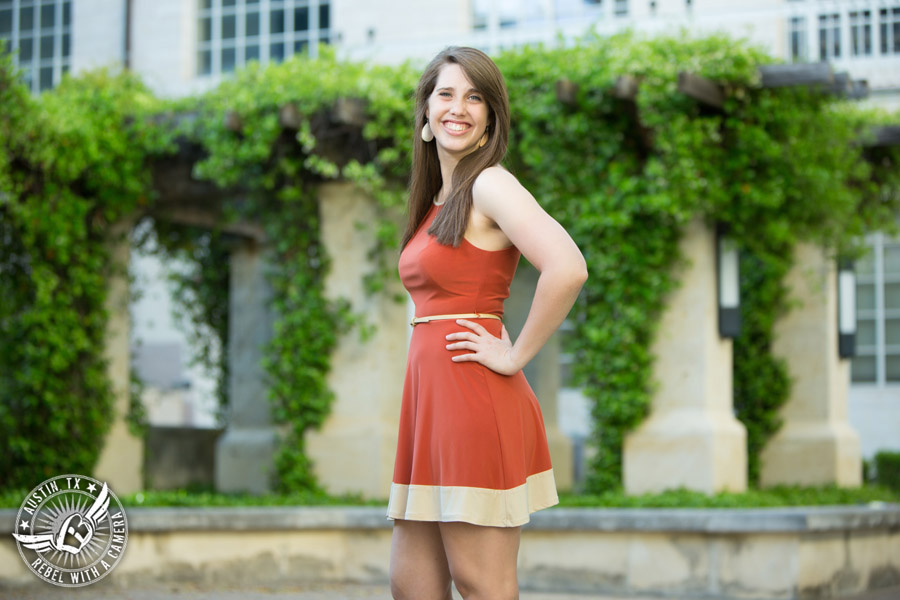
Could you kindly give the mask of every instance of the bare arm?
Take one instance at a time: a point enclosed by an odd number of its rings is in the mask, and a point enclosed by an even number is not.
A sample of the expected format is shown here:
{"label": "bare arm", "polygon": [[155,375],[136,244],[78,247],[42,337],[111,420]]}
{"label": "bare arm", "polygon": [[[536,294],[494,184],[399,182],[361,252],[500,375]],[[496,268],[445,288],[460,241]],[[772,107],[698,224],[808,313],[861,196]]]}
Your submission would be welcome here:
{"label": "bare arm", "polygon": [[510,342],[504,326],[502,338],[493,337],[479,323],[463,320],[457,321],[471,330],[448,335],[446,339],[457,342],[447,345],[448,350],[470,349],[471,353],[452,357],[457,362],[476,361],[500,373],[510,375],[522,369],[538,352],[560,325],[568,314],[587,276],[586,264],[581,253],[567,232],[539,206],[535,199],[510,173],[497,166],[485,170],[478,178],[473,189],[473,211],[479,217],[493,223],[540,273],[531,308],[524,326],[514,345]]}

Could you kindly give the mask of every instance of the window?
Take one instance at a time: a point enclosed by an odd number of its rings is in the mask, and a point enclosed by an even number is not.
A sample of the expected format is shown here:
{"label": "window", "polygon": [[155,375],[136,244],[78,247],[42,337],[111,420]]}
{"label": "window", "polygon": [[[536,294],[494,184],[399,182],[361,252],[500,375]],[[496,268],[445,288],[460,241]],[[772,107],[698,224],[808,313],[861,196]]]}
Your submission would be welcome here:
{"label": "window", "polygon": [[871,11],[867,10],[861,11],[853,11],[849,12],[849,16],[851,39],[851,52],[852,56],[867,56],[872,54],[872,26]]}
{"label": "window", "polygon": [[881,234],[873,234],[869,239],[870,252],[856,263],[857,281],[857,356],[853,358],[851,368],[853,383],[872,383],[880,385],[887,383],[900,383],[900,240],[887,239]]}
{"label": "window", "polygon": [[879,10],[880,46],[882,54],[900,54],[900,7],[895,7],[890,9],[884,8]]}
{"label": "window", "polygon": [[841,57],[840,30],[840,16],[837,12],[832,14],[819,15],[819,59],[823,61]]}
{"label": "window", "polygon": [[71,10],[71,0],[0,0],[0,51],[15,52],[15,63],[22,71],[25,83],[33,93],[52,88],[70,68]]}
{"label": "window", "polygon": [[615,0],[614,11],[615,16],[628,16],[628,0]]}
{"label": "window", "polygon": [[808,60],[807,51],[807,25],[805,17],[791,17],[790,21],[789,42],[790,58],[791,62],[804,62]]}
{"label": "window", "polygon": [[197,75],[206,75],[230,72],[252,61],[265,62],[279,62],[292,54],[308,52],[315,55],[318,43],[330,43],[330,0],[199,0],[200,6],[198,17],[197,46]]}

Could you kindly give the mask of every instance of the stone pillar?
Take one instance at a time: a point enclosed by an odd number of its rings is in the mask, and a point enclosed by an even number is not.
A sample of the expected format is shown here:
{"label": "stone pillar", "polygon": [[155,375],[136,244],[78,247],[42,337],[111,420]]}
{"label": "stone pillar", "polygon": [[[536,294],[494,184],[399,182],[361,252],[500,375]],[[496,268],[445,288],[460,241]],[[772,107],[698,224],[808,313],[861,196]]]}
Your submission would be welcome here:
{"label": "stone pillar", "polygon": [[319,196],[322,242],[332,263],[326,282],[326,295],[331,298],[347,298],[355,311],[363,313],[366,322],[377,326],[373,336],[363,342],[355,329],[341,338],[332,358],[332,367],[326,382],[336,395],[331,413],[320,430],[307,432],[306,447],[319,481],[332,493],[358,492],[369,498],[388,498],[397,443],[400,407],[408,346],[409,320],[405,303],[392,301],[388,294],[404,294],[398,279],[390,282],[387,294],[367,295],[362,282],[363,275],[373,269],[368,253],[374,241],[372,231],[358,225],[374,223],[377,217],[375,201],[350,183],[330,183],[321,186]]}
{"label": "stone pillar", "polygon": [[271,340],[273,316],[270,307],[272,291],[266,277],[266,251],[254,242],[247,241],[235,248],[230,260],[229,337],[227,351],[230,368],[229,381],[229,408],[227,429],[218,441],[216,451],[215,480],[216,489],[225,492],[244,491],[254,493],[264,493],[271,490],[276,442],[276,431],[271,419],[271,405],[268,395],[268,387],[261,362],[264,346]]}
{"label": "stone pillar", "polygon": [[790,301],[796,304],[789,313],[776,324],[773,353],[786,361],[792,382],[791,396],[781,411],[783,426],[762,451],[760,482],[763,486],[783,484],[856,486],[861,484],[862,468],[859,437],[847,422],[847,405],[850,377],[849,360],[841,360],[838,354],[838,336],[836,264],[821,248],[810,244],[800,244],[795,251],[795,264],[785,280],[790,290]]}
{"label": "stone pillar", "polygon": [[[534,359],[525,367],[524,372],[540,403],[550,450],[555,480],[559,490],[571,490],[574,482],[574,470],[572,441],[560,430],[558,415],[558,393],[560,385],[560,342],[558,333],[551,337]],[[527,263],[523,263],[518,267],[516,275],[511,285],[510,296],[505,305],[504,321],[512,339],[516,339],[527,318],[539,276],[539,272]]]}
{"label": "stone pillar", "polygon": [[108,292],[106,307],[109,316],[106,334],[105,358],[108,362],[107,372],[110,379],[114,396],[114,421],[106,439],[93,474],[98,480],[107,481],[116,494],[128,494],[140,491],[143,487],[142,471],[144,448],[142,438],[132,435],[125,420],[130,404],[130,331],[128,269],[130,254],[130,240],[129,235],[134,221],[126,220],[112,226],[110,239],[112,270],[108,283]]}
{"label": "stone pillar", "polygon": [[624,442],[624,483],[626,492],[631,494],[660,491],[680,487],[710,493],[721,491],[745,491],[747,484],[747,449],[745,428],[733,415],[732,368],[732,341],[718,336],[718,318],[715,232],[699,219],[687,225],[680,243],[680,251],[685,263],[676,271],[677,286],[668,299],[652,349],[655,358],[654,379],[657,386],[653,396],[651,414]]}

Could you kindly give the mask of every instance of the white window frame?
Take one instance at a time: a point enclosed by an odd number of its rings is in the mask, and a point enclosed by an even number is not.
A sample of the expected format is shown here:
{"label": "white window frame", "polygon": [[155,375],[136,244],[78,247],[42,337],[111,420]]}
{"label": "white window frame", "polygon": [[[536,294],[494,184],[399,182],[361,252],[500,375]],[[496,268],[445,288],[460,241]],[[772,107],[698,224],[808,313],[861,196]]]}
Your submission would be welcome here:
{"label": "white window frame", "polygon": [[806,16],[800,15],[794,15],[789,17],[788,50],[788,57],[791,62],[808,62],[808,21]]}
{"label": "white window frame", "polygon": [[[264,65],[272,60],[271,48],[273,44],[284,44],[284,55],[275,60],[283,60],[294,54],[305,50],[312,57],[317,57],[319,42],[330,43],[331,39],[332,0],[235,0],[233,5],[223,6],[223,0],[196,0],[198,4],[197,22],[196,77],[222,76],[244,66],[249,62],[246,58],[246,47],[255,45],[259,47],[257,60]],[[259,34],[249,41],[246,34],[246,20],[248,13],[259,13]],[[293,25],[295,9],[308,8],[308,29],[298,31]],[[272,10],[284,10],[284,32],[271,33],[271,20]],[[226,41],[222,37],[223,18],[231,16],[235,17],[235,37]],[[233,69],[222,71],[222,52],[232,47],[235,53]],[[201,23],[205,19],[210,19],[210,40],[200,40]],[[329,28],[320,28],[320,12],[324,6],[329,12]],[[210,52],[210,68],[208,72],[203,71],[203,54]],[[296,48],[300,44],[306,45],[302,50]]]}
{"label": "white window frame", "polygon": [[[895,273],[888,276],[885,271],[885,246],[900,246],[900,239],[890,238],[881,233],[875,233],[865,237],[873,259],[873,271],[871,275],[857,274],[857,285],[873,285],[874,297],[874,309],[862,309],[857,302],[857,319],[874,320],[875,345],[863,346],[857,338],[856,357],[875,357],[875,381],[851,381],[852,386],[887,387],[900,385],[900,380],[887,381],[887,356],[900,356],[900,344],[888,346],[886,336],[887,321],[900,319],[900,307],[887,309],[885,295],[886,285],[900,283],[900,274]],[[857,325],[857,336],[859,335],[859,325]]]}
{"label": "white window frame", "polygon": [[[859,9],[848,12],[848,19],[850,31],[850,52],[849,56],[855,57],[868,56],[872,56],[874,48],[873,21],[871,9]],[[868,47],[865,46],[868,40]]]}
{"label": "white window frame", "polygon": [[[10,34],[0,34],[0,51],[4,51],[8,48],[15,56],[15,62],[21,70],[26,84],[32,93],[37,94],[44,90],[52,88],[59,84],[63,75],[71,69],[71,25],[74,0],[0,0],[0,10],[12,10],[12,22]],[[32,27],[27,36],[20,28],[20,20],[21,10],[27,7],[34,9],[34,19]],[[31,38],[31,58],[24,62],[18,57],[21,40]],[[49,27],[42,26],[42,7],[52,5],[54,10],[53,26]],[[46,38],[52,39],[53,48],[52,57],[41,58],[41,41]],[[41,74],[50,68],[50,85],[41,86]],[[63,17],[68,10],[69,24],[63,25]]]}
{"label": "white window frame", "polygon": [[[826,60],[841,59],[843,52],[843,45],[841,37],[842,17],[844,16],[839,12],[819,13],[817,23],[817,31],[819,52],[818,55],[820,60]],[[822,35],[823,30],[825,33],[824,46]]]}
{"label": "white window frame", "polygon": [[881,6],[878,10],[878,25],[877,30],[879,42],[878,47],[873,53],[885,56],[889,56],[895,54],[900,54],[900,41],[897,40],[894,31],[894,25],[900,22],[900,4],[896,4],[892,6]]}

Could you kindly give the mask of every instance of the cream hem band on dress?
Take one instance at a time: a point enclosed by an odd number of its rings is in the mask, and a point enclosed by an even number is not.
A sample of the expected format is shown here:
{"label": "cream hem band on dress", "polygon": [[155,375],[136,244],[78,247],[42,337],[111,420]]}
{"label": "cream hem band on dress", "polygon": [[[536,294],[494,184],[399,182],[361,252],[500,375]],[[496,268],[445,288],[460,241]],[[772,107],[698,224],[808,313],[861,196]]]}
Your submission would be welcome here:
{"label": "cream hem band on dress", "polygon": [[457,486],[408,485],[392,483],[388,508],[387,518],[423,521],[462,521],[484,526],[516,527],[530,521],[529,513],[558,504],[558,498],[552,469],[529,476],[524,484],[507,490]]}

